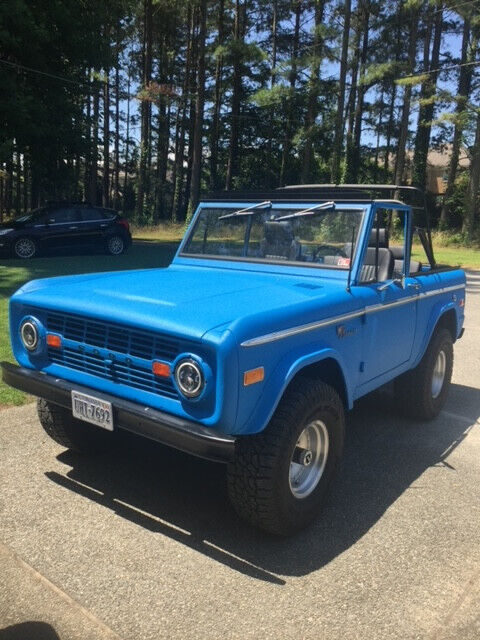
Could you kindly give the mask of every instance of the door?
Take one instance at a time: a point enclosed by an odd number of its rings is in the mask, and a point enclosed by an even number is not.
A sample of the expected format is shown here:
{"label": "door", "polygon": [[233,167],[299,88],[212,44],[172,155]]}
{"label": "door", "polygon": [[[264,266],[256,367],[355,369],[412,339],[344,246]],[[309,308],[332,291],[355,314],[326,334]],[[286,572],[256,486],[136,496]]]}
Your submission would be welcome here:
{"label": "door", "polygon": [[422,284],[405,272],[406,239],[411,237],[410,230],[411,208],[399,204],[394,208],[387,205],[376,205],[371,232],[358,283],[362,288],[361,294],[364,300],[365,308],[364,343],[360,384],[364,385],[375,379],[390,373],[393,378],[395,371],[410,360],[414,344],[418,310],[418,302]]}
{"label": "door", "polygon": [[42,232],[44,245],[48,248],[54,249],[63,248],[71,248],[78,244],[81,233],[79,212],[73,207],[66,207],[50,210],[48,211],[45,220],[46,223],[45,228]]}
{"label": "door", "polygon": [[82,238],[83,244],[91,246],[101,244],[104,239],[105,230],[109,227],[111,221],[101,209],[97,208],[91,208],[87,207],[80,210],[82,231]]}

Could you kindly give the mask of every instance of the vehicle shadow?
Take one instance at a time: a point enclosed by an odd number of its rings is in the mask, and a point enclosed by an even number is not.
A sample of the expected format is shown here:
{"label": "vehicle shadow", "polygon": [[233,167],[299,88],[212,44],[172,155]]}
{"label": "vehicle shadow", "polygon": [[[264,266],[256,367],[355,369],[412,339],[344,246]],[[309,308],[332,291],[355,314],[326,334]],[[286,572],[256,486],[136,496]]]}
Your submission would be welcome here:
{"label": "vehicle shadow", "polygon": [[[445,412],[431,423],[417,424],[398,418],[393,411],[389,388],[385,388],[359,401],[348,417],[346,448],[340,475],[334,483],[320,517],[308,529],[289,539],[280,539],[255,530],[237,517],[229,503],[225,485],[225,468],[123,433],[114,452],[98,457],[84,458],[67,451],[57,458],[70,468],[63,474],[46,472],[50,480],[108,508],[137,525],[173,539],[235,570],[257,579],[283,585],[287,576],[303,576],[322,567],[353,545],[380,519],[385,512],[429,467],[442,465],[447,473],[457,473],[445,459],[464,438],[480,414],[480,390],[453,384]],[[460,405],[462,416],[457,416]]]}

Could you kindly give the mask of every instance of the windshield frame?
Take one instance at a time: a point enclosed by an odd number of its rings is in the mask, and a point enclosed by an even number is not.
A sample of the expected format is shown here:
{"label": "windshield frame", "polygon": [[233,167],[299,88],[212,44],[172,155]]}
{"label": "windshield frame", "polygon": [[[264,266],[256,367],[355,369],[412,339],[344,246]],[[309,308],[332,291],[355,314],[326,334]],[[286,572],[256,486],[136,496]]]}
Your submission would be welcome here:
{"label": "windshield frame", "polygon": [[[256,203],[252,201],[218,201],[214,202],[204,201],[199,204],[190,224],[178,249],[176,257],[186,259],[240,263],[263,265],[280,265],[284,267],[296,267],[333,270],[347,274],[349,269],[329,264],[298,261],[290,261],[244,256],[232,256],[197,253],[187,253],[183,251],[195,232],[202,210],[215,208],[236,210],[245,208]],[[355,241],[355,249],[350,270],[354,273],[360,253],[359,249],[370,215],[371,203],[356,203],[336,201],[335,205],[336,209],[358,211],[362,212],[362,217]],[[322,200],[305,202],[290,202],[272,203],[272,210],[296,210],[301,211],[316,204],[322,204]],[[321,218],[321,209],[317,215]]]}

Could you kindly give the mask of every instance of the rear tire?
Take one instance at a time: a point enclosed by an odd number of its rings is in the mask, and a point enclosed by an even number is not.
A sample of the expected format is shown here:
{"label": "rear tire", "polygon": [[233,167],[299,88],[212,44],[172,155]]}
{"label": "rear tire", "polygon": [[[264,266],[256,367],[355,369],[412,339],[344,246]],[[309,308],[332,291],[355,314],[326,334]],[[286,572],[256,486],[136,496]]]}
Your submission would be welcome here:
{"label": "rear tire", "polygon": [[35,241],[31,238],[23,236],[17,239],[14,244],[13,248],[13,252],[15,257],[21,259],[28,259],[32,258],[36,255],[37,251],[37,245]]}
{"label": "rear tire", "polygon": [[105,247],[108,254],[117,256],[123,254],[127,249],[127,245],[125,240],[123,236],[119,234],[114,234],[107,238]]}
{"label": "rear tire", "polygon": [[229,495],[235,509],[240,516],[255,526],[277,535],[290,535],[308,525],[317,515],[342,453],[344,438],[344,408],[340,397],[332,387],[320,381],[301,379],[287,390],[266,429],[260,434],[237,438],[234,460],[228,465],[227,474]]}
{"label": "rear tire", "polygon": [[65,408],[42,399],[37,399],[37,406],[38,417],[43,428],[48,435],[59,444],[67,448],[80,453],[93,453],[106,451],[111,448],[113,441],[113,433],[109,432],[83,421],[73,418],[71,411]]}
{"label": "rear tire", "polygon": [[428,421],[433,419],[439,414],[447,399],[453,368],[453,343],[450,331],[443,327],[439,327],[435,331],[422,359],[415,369],[408,371],[395,380],[394,386],[397,406],[402,414],[412,419],[420,421]]}

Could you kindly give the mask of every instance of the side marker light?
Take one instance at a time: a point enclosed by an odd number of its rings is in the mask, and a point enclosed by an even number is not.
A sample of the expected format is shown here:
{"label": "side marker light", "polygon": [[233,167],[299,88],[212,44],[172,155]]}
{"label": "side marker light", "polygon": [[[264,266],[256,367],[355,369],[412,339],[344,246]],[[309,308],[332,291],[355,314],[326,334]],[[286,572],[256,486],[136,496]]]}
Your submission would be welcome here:
{"label": "side marker light", "polygon": [[247,386],[263,381],[265,376],[264,371],[264,367],[258,367],[258,368],[247,371],[244,374],[244,386]]}

